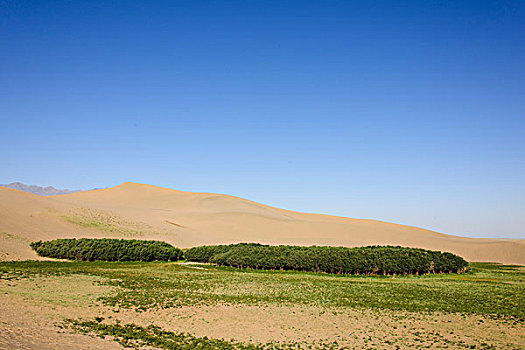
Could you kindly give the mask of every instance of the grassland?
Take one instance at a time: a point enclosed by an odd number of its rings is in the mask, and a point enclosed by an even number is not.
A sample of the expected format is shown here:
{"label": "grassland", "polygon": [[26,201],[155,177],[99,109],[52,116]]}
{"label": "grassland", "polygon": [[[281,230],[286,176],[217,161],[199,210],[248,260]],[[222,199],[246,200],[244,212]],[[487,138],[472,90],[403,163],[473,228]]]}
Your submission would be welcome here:
{"label": "grassland", "polygon": [[101,299],[103,304],[119,308],[132,308],[138,310],[176,307],[188,305],[213,305],[218,303],[256,305],[271,303],[278,304],[300,304],[330,307],[359,307],[424,312],[434,311],[489,315],[501,317],[511,317],[521,320],[525,320],[525,271],[523,267],[481,263],[473,264],[468,274],[451,275],[401,276],[396,277],[317,274],[282,271],[266,271],[216,267],[209,265],[184,265],[173,263],[134,263],[29,261],[25,262],[0,262],[1,278],[27,278],[39,275],[72,275],[83,274],[105,278],[107,284],[118,288],[115,294]]}
{"label": "grassland", "polygon": [[[203,264],[112,262],[79,262],[28,261],[24,262],[0,262],[0,294],[17,293],[16,285],[20,283],[42,283],[47,280],[69,283],[79,278],[92,278],[94,285],[104,290],[90,306],[104,311],[105,321],[90,319],[70,321],[70,326],[78,330],[104,335],[110,333],[123,344],[132,343],[155,346],[167,349],[194,342],[201,344],[203,349],[282,348],[306,347],[329,348],[375,347],[404,348],[403,339],[413,339],[414,347],[434,347],[441,346],[455,348],[523,348],[525,340],[524,328],[525,312],[525,267],[482,263],[473,263],[469,272],[463,274],[410,276],[366,276],[322,274],[285,271],[267,271],[219,267]],[[226,308],[238,308],[268,316],[270,312],[289,312],[288,317],[306,310],[304,321],[313,322],[312,317],[322,318],[325,312],[346,328],[347,339],[327,339],[323,342],[290,342],[285,339],[277,345],[273,342],[228,341],[224,342],[204,336],[185,335],[145,324],[152,321],[190,310],[204,314],[225,313]],[[391,333],[370,329],[362,329],[363,334],[348,332],[353,325],[339,320],[350,311],[378,320],[371,324],[378,325],[387,318]],[[502,334],[513,335],[513,341],[492,339],[497,334],[496,330]],[[494,328],[494,333],[476,337],[476,329],[481,330]],[[433,320],[439,320],[444,326],[428,326],[424,332],[422,323],[439,322]],[[474,333],[460,337],[461,330],[473,329]],[[134,319],[143,321],[142,325],[134,324]],[[120,318],[127,323],[113,323]],[[213,320],[206,318],[209,327]]]}

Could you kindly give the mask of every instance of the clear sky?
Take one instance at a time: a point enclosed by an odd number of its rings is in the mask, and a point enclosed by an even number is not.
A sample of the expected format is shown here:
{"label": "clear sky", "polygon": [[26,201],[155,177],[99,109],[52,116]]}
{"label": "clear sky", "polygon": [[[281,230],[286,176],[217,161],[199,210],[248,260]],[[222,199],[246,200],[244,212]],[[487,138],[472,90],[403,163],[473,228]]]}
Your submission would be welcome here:
{"label": "clear sky", "polygon": [[0,183],[19,181],[24,183],[78,189],[113,186],[128,180],[184,190],[232,194],[283,208],[405,223],[457,235],[525,238],[525,1],[291,1],[18,1],[0,0]]}

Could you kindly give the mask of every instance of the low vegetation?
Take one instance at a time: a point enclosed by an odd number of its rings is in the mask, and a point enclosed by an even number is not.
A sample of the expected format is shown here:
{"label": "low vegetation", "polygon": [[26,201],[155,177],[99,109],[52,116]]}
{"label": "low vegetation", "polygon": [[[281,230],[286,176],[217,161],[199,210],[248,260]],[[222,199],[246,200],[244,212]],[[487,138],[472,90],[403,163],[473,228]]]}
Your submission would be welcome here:
{"label": "low vegetation", "polygon": [[[102,318],[94,318],[96,319],[84,321],[70,319],[64,321],[64,326],[70,328],[84,334],[95,334],[103,338],[108,336],[126,348],[132,348],[153,347],[161,349],[174,350],[277,350],[300,349],[302,344],[294,342],[288,343],[283,343],[271,342],[263,344],[254,344],[239,342],[232,340],[217,339],[206,337],[199,337],[186,333],[177,333],[165,330],[155,325],[151,325],[144,327],[134,324],[129,323],[125,324],[117,323],[104,323]],[[335,350],[340,348],[336,342],[328,343],[316,344],[315,349]]]}
{"label": "low vegetation", "polygon": [[167,243],[158,241],[135,240],[115,239],[84,239],[60,239],[49,241],[41,241],[30,243],[31,248],[35,250],[38,255],[46,257],[75,260],[98,261],[174,261],[182,259],[183,251]]}
{"label": "low vegetation", "polygon": [[64,276],[87,275],[100,278],[102,284],[115,287],[114,292],[100,298],[101,303],[116,310],[123,309],[147,310],[186,306],[228,304],[255,305],[302,305],[320,307],[364,308],[398,310],[412,312],[436,312],[490,315],[525,320],[525,268],[493,264],[472,263],[470,272],[462,274],[438,274],[419,276],[409,275],[405,276],[345,275],[245,269],[207,265],[198,266],[164,262],[97,262],[75,261],[70,262],[48,261],[27,261],[23,262],[0,262],[0,279],[14,280],[50,276]]}
{"label": "low vegetation", "polygon": [[464,259],[451,253],[412,248],[389,246],[374,246],[350,248],[340,247],[312,246],[274,246],[251,243],[242,243],[229,245],[203,246],[192,248],[185,252],[185,258],[191,261],[213,263],[223,266],[231,266],[240,268],[292,270],[341,274],[382,274],[390,275],[401,274],[458,273],[466,271],[468,264]]}
{"label": "low vegetation", "polygon": [[[24,298],[27,302],[50,303],[53,311],[58,306],[79,307],[79,294],[66,293],[57,299],[54,295],[58,285],[73,288],[91,281],[93,289],[85,294],[94,296],[81,308],[93,307],[89,313],[67,313],[63,317],[81,317],[63,323],[77,332],[111,338],[126,347],[173,349],[247,349],[438,348],[520,349],[523,340],[521,336],[525,318],[525,267],[483,263],[472,263],[468,272],[461,274],[436,274],[396,276],[334,274],[290,271],[245,269],[198,263],[192,264],[165,262],[45,261],[0,262],[0,294]],[[250,339],[222,340],[220,334],[201,331],[229,321],[228,317],[216,319],[218,313],[205,317],[214,307],[257,310],[263,315],[282,315],[282,309],[292,314],[304,312],[299,319],[315,321],[319,319],[331,320],[335,329],[344,325],[351,320],[364,323],[344,334],[335,332],[330,336],[279,338],[281,343],[267,343]],[[475,334],[472,327],[479,330],[484,324],[496,333]],[[519,337],[499,339],[503,332]],[[186,321],[187,330],[183,327],[169,327]],[[394,318],[385,323],[387,317]]]}

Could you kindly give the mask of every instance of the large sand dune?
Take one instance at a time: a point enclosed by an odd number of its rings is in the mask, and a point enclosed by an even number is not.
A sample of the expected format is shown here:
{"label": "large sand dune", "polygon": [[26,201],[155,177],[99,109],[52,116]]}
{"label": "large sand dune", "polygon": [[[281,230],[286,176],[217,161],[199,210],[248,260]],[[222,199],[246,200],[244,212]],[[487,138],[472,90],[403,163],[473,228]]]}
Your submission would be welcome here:
{"label": "large sand dune", "polygon": [[161,239],[180,247],[189,247],[197,245],[242,242],[257,242],[275,244],[358,246],[376,244],[398,245],[448,251],[461,255],[470,261],[492,261],[504,263],[525,264],[525,245],[523,240],[476,239],[452,236],[414,227],[377,221],[302,213],[279,209],[236,197],[216,194],[184,192],[147,185],[131,183],[125,183],[116,187],[48,197],[42,197],[7,188],[0,188],[0,259],[15,259],[38,258],[28,247],[28,241],[66,237],[117,237],[147,239]]}

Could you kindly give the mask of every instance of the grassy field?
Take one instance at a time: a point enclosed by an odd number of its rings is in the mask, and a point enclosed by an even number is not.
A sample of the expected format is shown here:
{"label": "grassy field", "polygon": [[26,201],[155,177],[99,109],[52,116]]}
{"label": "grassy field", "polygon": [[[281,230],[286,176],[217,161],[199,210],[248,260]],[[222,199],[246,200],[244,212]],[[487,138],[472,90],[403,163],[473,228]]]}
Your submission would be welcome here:
{"label": "grassy field", "polygon": [[525,320],[525,271],[523,267],[481,263],[471,265],[471,272],[464,274],[386,277],[320,274],[280,271],[242,270],[231,268],[220,268],[209,265],[183,265],[175,263],[164,263],[50,262],[4,262],[0,263],[1,278],[28,278],[40,275],[69,275],[84,274],[105,278],[108,285],[119,287],[117,293],[100,299],[105,305],[142,310],[154,308],[167,308],[188,305],[210,305],[218,303],[236,303],[252,305],[272,303],[283,304],[304,304],[331,307],[355,307],[413,311],[435,311],[512,317],[519,321]]}
{"label": "grassy field", "polygon": [[[261,308],[291,308],[296,307],[321,309],[336,313],[351,310],[364,310],[372,315],[388,315],[393,318],[409,315],[424,315],[426,321],[437,315],[449,315],[479,322],[497,322],[498,327],[507,327],[522,335],[525,316],[525,267],[483,263],[473,263],[469,272],[462,274],[411,276],[367,276],[337,275],[279,271],[243,270],[198,264],[163,263],[159,262],[143,263],[26,261],[26,262],[0,262],[0,280],[7,282],[1,285],[0,293],[13,293],[13,286],[22,281],[37,281],[52,278],[56,280],[86,276],[92,277],[95,284],[101,287],[111,287],[111,293],[104,293],[97,297],[96,305],[108,308],[116,315],[123,312],[143,313],[160,312],[177,308],[213,307],[219,305]],[[298,344],[281,342],[280,345],[230,341],[182,335],[152,326],[140,326],[132,323],[116,324],[101,319],[95,320],[69,320],[69,327],[82,331],[105,335],[111,334],[124,345],[133,340],[137,344],[157,346],[165,349],[178,348],[183,344],[198,344],[202,349],[295,348]],[[433,338],[427,337],[418,344],[422,347],[432,346],[432,340],[458,348],[500,348],[494,343],[474,339],[452,340],[442,335],[431,334]],[[345,348],[337,343],[317,343],[316,348]],[[524,336],[512,344],[505,344],[509,348],[523,348]],[[382,345],[387,346],[392,337],[385,336]],[[392,348],[399,346],[392,342]]]}

